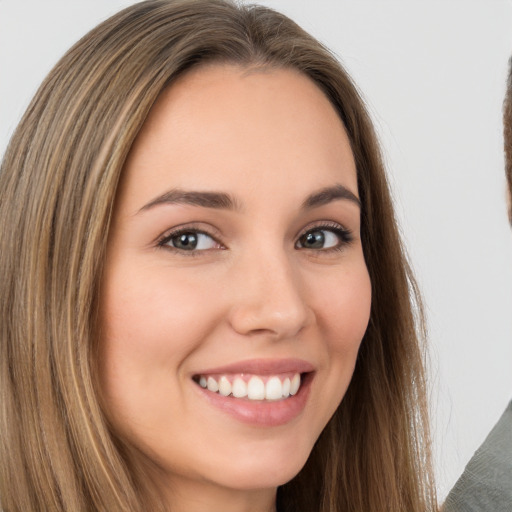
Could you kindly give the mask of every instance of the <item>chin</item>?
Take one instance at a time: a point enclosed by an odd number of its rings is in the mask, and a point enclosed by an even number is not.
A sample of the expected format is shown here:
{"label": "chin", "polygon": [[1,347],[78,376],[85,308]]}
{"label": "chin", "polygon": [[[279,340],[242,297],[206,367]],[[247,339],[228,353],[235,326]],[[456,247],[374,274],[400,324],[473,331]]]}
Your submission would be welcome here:
{"label": "chin", "polygon": [[312,447],[301,447],[294,443],[293,450],[285,450],[279,451],[279,447],[268,451],[262,450],[250,456],[247,453],[245,457],[240,456],[234,464],[223,465],[222,478],[223,482],[218,482],[225,486],[238,489],[254,489],[276,488],[287,483],[295,477],[301,470],[304,466],[310,454]]}

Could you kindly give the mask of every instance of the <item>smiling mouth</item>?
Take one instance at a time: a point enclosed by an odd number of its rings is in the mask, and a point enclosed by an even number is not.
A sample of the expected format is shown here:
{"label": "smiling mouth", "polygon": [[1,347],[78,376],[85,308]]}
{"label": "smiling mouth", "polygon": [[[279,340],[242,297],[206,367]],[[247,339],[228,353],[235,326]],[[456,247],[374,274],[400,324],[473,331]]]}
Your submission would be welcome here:
{"label": "smiling mouth", "polygon": [[196,375],[193,380],[204,389],[219,395],[252,401],[281,401],[297,394],[302,384],[302,375],[296,372],[276,375],[233,374],[211,375]]}

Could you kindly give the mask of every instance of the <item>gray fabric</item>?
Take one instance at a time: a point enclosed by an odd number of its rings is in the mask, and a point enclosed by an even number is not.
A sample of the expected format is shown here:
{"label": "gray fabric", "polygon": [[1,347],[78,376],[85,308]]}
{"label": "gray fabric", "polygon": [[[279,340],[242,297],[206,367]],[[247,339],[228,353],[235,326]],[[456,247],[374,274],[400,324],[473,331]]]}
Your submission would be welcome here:
{"label": "gray fabric", "polygon": [[469,462],[461,476],[449,494],[441,512],[512,512],[512,402],[510,402],[502,417]]}

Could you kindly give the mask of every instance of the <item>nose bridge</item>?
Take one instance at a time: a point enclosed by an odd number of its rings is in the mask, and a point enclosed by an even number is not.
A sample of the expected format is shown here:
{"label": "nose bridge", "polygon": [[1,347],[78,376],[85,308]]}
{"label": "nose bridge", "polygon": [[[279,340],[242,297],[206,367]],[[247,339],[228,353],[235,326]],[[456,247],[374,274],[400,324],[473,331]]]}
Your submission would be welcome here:
{"label": "nose bridge", "polygon": [[308,316],[308,310],[303,291],[300,275],[293,254],[289,254],[282,246],[278,247],[263,243],[264,247],[255,248],[247,253],[240,263],[237,282],[238,288],[237,299],[232,311],[231,322],[234,329],[238,332],[244,334],[259,332],[265,332],[279,338],[291,337],[297,334],[307,322]]}

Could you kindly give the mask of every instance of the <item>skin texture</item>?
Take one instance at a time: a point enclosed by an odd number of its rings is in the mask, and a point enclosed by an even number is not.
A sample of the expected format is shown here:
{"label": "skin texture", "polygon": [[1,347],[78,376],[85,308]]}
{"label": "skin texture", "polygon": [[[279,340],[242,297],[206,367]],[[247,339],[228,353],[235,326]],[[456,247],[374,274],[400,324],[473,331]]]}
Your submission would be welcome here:
{"label": "skin texture", "polygon": [[[356,200],[334,197],[325,204],[304,208],[306,197],[325,188],[341,185],[358,196],[355,164],[344,127],[325,95],[307,78],[291,70],[251,69],[217,65],[188,72],[162,94],[151,112],[129,155],[121,182],[109,240],[101,300],[102,324],[100,375],[106,411],[117,430],[158,466],[158,481],[176,511],[273,511],[277,486],[291,480],[303,466],[315,442],[342,399],[349,384],[370,313],[371,287],[360,241],[360,211]],[[278,361],[298,357],[314,367],[305,406],[291,420],[275,427],[243,422],[210,403],[193,377],[207,369],[250,360]],[[175,189],[229,194],[234,200],[234,209],[153,201]],[[169,235],[176,228],[200,231],[200,250],[177,249]],[[319,249],[304,246],[304,233],[324,234],[327,242]],[[350,231],[349,241],[332,231],[334,225]]]}

